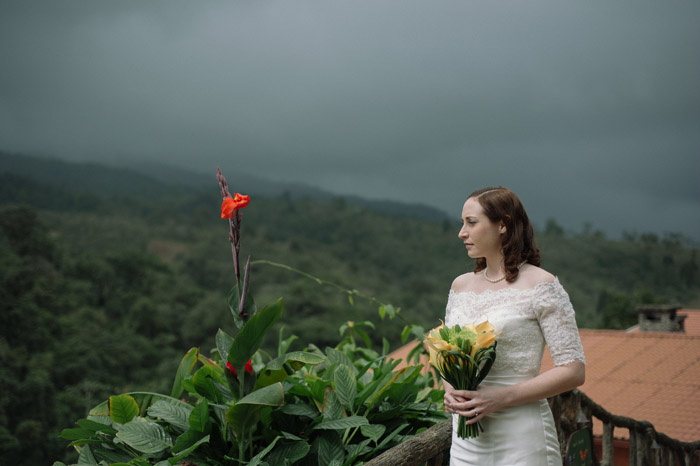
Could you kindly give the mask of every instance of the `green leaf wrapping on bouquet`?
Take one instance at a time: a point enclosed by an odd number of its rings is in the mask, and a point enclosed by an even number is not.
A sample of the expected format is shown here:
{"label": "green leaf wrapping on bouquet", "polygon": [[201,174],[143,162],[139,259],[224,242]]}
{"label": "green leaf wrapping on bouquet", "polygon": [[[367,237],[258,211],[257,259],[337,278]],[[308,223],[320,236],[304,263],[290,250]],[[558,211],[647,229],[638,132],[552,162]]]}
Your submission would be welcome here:
{"label": "green leaf wrapping on bouquet", "polygon": [[183,392],[182,381],[191,374],[196,364],[199,351],[197,348],[191,348],[182,359],[177,370],[177,371],[171,392],[171,396],[175,398],[179,398]]}
{"label": "green leaf wrapping on bouquet", "polygon": [[[488,374],[491,368],[495,361],[496,355],[496,351],[497,342],[494,342],[492,346],[479,350],[475,355],[475,359],[477,363],[481,365],[477,379],[476,386],[478,386]],[[483,360],[483,366],[481,364]]]}
{"label": "green leaf wrapping on bouquet", "polygon": [[115,423],[122,424],[126,424],[136,417],[139,413],[139,407],[135,399],[129,395],[117,395],[109,397],[108,406],[109,416]]}
{"label": "green leaf wrapping on bouquet", "polygon": [[231,363],[239,377],[244,376],[244,368],[246,364],[261,346],[267,333],[282,315],[283,307],[282,298],[265,307],[252,317],[248,321],[234,339],[227,357],[227,361]]}

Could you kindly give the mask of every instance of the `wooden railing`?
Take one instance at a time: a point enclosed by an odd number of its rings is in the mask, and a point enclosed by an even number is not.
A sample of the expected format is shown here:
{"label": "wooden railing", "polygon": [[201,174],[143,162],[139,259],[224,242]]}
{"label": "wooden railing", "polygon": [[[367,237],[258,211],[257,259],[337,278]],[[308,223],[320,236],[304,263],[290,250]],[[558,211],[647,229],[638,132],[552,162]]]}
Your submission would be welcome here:
{"label": "wooden railing", "polygon": [[[613,434],[615,428],[629,428],[629,466],[700,466],[700,441],[691,443],[678,441],[656,431],[651,423],[614,415],[595,403],[582,392],[577,389],[554,397],[548,400],[554,417],[562,452],[566,452],[566,443],[572,433],[583,428],[592,432],[592,418],[596,418],[603,422],[602,449],[602,458],[597,458],[594,451],[593,458],[593,466],[614,466],[614,455]],[[438,466],[446,463],[449,453],[452,431],[452,421],[448,420],[434,426],[367,462],[365,466],[415,466],[423,464],[430,466]]]}

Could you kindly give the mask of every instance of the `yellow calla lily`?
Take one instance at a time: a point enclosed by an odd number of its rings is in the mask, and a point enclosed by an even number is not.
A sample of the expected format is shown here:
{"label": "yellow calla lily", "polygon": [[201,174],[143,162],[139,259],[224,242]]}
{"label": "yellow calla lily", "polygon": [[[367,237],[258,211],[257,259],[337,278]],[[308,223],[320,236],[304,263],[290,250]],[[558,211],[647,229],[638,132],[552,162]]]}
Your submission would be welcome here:
{"label": "yellow calla lily", "polygon": [[474,357],[477,352],[482,348],[486,348],[492,345],[495,340],[496,335],[492,333],[480,333],[477,338],[471,349],[470,356]]}
{"label": "yellow calla lily", "polygon": [[492,333],[495,331],[495,327],[487,320],[476,326],[475,331],[478,335],[482,334],[483,333]]}

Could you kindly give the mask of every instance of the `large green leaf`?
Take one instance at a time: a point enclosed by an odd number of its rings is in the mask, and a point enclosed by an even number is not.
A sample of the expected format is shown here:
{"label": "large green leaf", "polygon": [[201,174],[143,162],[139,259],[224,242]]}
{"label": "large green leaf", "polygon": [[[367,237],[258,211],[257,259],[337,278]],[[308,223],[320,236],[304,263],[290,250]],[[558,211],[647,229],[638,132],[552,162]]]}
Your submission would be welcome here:
{"label": "large green leaf", "polygon": [[110,418],[116,423],[121,424],[126,424],[136,417],[139,413],[139,407],[136,401],[132,396],[124,394],[122,395],[111,396],[108,401],[108,409]]}
{"label": "large green leaf", "polygon": [[83,428],[90,430],[94,432],[102,432],[106,433],[110,435],[115,435],[117,431],[110,426],[100,422],[96,422],[88,419],[81,419],[75,422]]}
{"label": "large green leaf", "polygon": [[236,404],[250,404],[272,406],[282,406],[284,403],[284,389],[281,383],[278,383],[256,390],[242,398]]}
{"label": "large green leaf", "polygon": [[372,424],[370,425],[365,425],[360,427],[360,432],[361,430],[362,435],[368,438],[377,443],[386,430],[386,426],[379,424]]}
{"label": "large green leaf", "polygon": [[219,328],[215,338],[217,350],[220,356],[221,360],[226,361],[234,338],[226,332]]}
{"label": "large green leaf", "polygon": [[168,459],[169,464],[172,465],[176,463],[190,455],[193,451],[201,445],[210,441],[209,435],[206,435],[184,450],[181,451],[177,450],[173,447],[173,452],[178,451],[178,453],[173,457]]}
{"label": "large green leaf", "polygon": [[211,402],[217,403],[222,401],[223,399],[222,395],[213,382],[213,380],[217,380],[218,382],[223,383],[222,373],[210,366],[203,366],[195,372],[192,381],[198,394],[206,398]]}
{"label": "large green leaf", "polygon": [[183,431],[187,430],[189,426],[188,420],[193,409],[190,405],[186,405],[187,407],[175,405],[161,400],[154,402],[148,409],[147,412],[149,416],[162,420]]}
{"label": "large green leaf", "polygon": [[226,413],[226,419],[236,438],[240,440],[246,437],[246,433],[259,421],[259,415],[262,405],[250,404],[243,404],[237,403],[228,409]]}
{"label": "large green leaf", "polygon": [[200,432],[207,432],[208,428],[209,420],[209,410],[208,403],[207,399],[202,399],[195,407],[190,414],[188,422],[190,429]]}
{"label": "large green leaf", "polygon": [[330,390],[327,394],[323,410],[323,420],[326,421],[342,419],[345,415],[343,408],[334,390]]}
{"label": "large green leaf", "polygon": [[340,365],[334,372],[334,384],[336,393],[340,402],[349,412],[353,412],[354,406],[354,400],[357,394],[357,383],[354,375],[350,368],[344,365]]}
{"label": "large green leaf", "polygon": [[265,369],[269,369],[273,370],[280,369],[286,363],[290,363],[296,369],[300,368],[303,364],[318,364],[322,362],[326,359],[324,356],[308,352],[297,351],[295,352],[290,352],[271,360],[266,364]]}
{"label": "large green leaf", "polygon": [[369,421],[363,416],[350,416],[342,419],[334,420],[324,421],[314,426],[314,429],[319,430],[340,430],[344,429],[357,427],[365,425],[369,425]]}
{"label": "large green leaf", "polygon": [[251,459],[247,466],[259,466],[262,464],[268,464],[261,461],[274,447],[278,440],[279,440],[283,437],[277,436],[267,447]]}
{"label": "large green leaf", "polygon": [[301,440],[292,442],[286,441],[278,445],[270,455],[267,461],[271,464],[279,464],[286,458],[291,464],[305,457],[312,447],[304,440]]}
{"label": "large green leaf", "polygon": [[305,403],[296,403],[292,404],[286,404],[279,410],[286,414],[296,416],[301,416],[308,417],[313,419],[319,416],[319,411],[315,408]]}
{"label": "large green leaf", "polygon": [[172,449],[173,454],[179,454],[194,445],[198,442],[205,437],[210,438],[206,434],[189,429],[178,437],[177,438],[174,445]]}
{"label": "large green leaf", "polygon": [[[171,397],[170,396],[151,392],[129,392],[123,395],[131,396],[137,403],[139,410],[139,414],[143,415],[151,404],[159,400],[163,400],[170,403],[176,404],[187,405],[187,404],[179,399]],[[112,422],[109,419],[109,401],[105,401],[90,410],[88,418],[90,420],[107,424]]]}
{"label": "large green leaf", "polygon": [[318,453],[318,462],[319,466],[326,466],[331,464],[335,461],[339,461],[341,464],[345,458],[345,450],[340,436],[335,432],[324,432],[317,437]]}
{"label": "large green leaf", "polygon": [[182,383],[183,379],[191,374],[197,361],[199,350],[196,348],[191,348],[182,359],[177,370],[175,378],[171,392],[171,396],[178,399],[181,395],[183,390]]}
{"label": "large green leaf", "polygon": [[252,357],[255,352],[260,348],[267,333],[282,315],[283,307],[282,298],[267,306],[251,317],[235,338],[228,354],[227,361],[231,363],[240,377],[243,372],[245,365]]}
{"label": "large green leaf", "polygon": [[298,370],[306,364],[317,364],[322,362],[326,359],[324,356],[313,353],[300,352],[291,352],[278,357],[270,361],[260,372],[257,379],[256,388],[264,387],[274,383],[283,381],[296,370]]}
{"label": "large green leaf", "polygon": [[226,413],[226,419],[235,435],[238,439],[243,438],[250,429],[258,422],[260,410],[263,406],[280,406],[284,404],[284,390],[281,384],[277,383],[255,391],[244,397],[234,405],[230,407]]}
{"label": "large green leaf", "polygon": [[357,369],[353,363],[347,355],[341,351],[337,350],[333,348],[327,347],[325,352],[328,358],[328,360],[331,364],[344,365],[348,367],[353,373],[357,373]]}
{"label": "large green leaf", "polygon": [[80,448],[80,453],[78,459],[77,466],[97,466],[97,463],[93,455],[89,446],[86,445]]}
{"label": "large green leaf", "polygon": [[148,454],[153,454],[161,452],[172,446],[172,440],[170,436],[160,425],[142,418],[136,418],[132,421],[123,425],[117,434],[118,438],[128,445],[140,452]]}
{"label": "large green leaf", "polygon": [[76,440],[89,439],[93,437],[95,433],[95,431],[83,428],[68,428],[62,430],[60,434],[61,437],[66,440]]}
{"label": "large green leaf", "polygon": [[409,427],[409,423],[404,423],[397,427],[397,428],[384,438],[384,440],[378,445],[377,449],[381,449],[389,444],[390,441],[395,437],[403,430],[407,427]]}

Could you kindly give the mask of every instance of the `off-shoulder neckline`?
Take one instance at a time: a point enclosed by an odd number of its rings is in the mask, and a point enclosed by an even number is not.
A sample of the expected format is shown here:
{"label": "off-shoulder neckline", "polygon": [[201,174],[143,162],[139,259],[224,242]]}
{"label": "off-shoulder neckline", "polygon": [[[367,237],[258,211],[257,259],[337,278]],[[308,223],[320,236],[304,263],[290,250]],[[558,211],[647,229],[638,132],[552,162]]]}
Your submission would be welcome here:
{"label": "off-shoulder neckline", "polygon": [[457,292],[450,287],[449,294],[457,296],[463,295],[480,296],[499,294],[503,292],[509,292],[518,294],[531,292],[545,287],[551,285],[556,285],[560,283],[556,275],[553,281],[542,281],[538,282],[533,286],[529,288],[519,288],[507,287],[494,290],[492,289],[485,290],[481,292],[467,291],[463,291]]}

